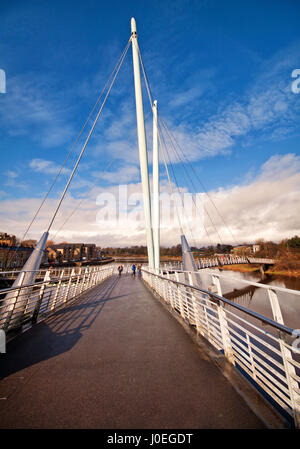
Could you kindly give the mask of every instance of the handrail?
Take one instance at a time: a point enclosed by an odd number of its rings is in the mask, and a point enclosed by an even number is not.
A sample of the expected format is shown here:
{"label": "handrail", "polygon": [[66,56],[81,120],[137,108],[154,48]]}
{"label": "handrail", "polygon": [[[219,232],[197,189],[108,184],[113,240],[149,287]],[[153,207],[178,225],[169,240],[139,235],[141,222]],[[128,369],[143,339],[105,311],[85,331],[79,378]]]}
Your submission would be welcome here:
{"label": "handrail", "polygon": [[[3,294],[16,290],[19,290],[26,287],[27,288],[41,285],[45,283],[57,283],[65,280],[69,280],[69,279],[74,277],[78,278],[78,276],[83,276],[87,273],[85,272],[79,274],[79,273],[71,275],[72,274],[62,277],[64,278],[54,278],[56,279],[50,278],[51,279],[35,282],[31,284],[26,284],[19,286],[14,287],[12,286],[4,289],[0,289],[0,295]],[[108,269],[109,268],[113,268],[109,265],[106,266],[96,271],[103,271]],[[45,270],[48,271],[50,270]],[[1,298],[0,301],[1,303]]]}
{"label": "handrail", "polygon": [[[236,282],[240,282],[246,284],[251,285],[268,290],[268,289],[282,291],[280,292],[295,294],[295,295],[300,296],[300,291],[286,288],[273,285],[272,286],[255,282],[249,281],[242,279],[238,279],[230,276],[230,278],[226,276],[219,273],[216,273],[208,269],[206,269],[205,273],[223,278],[227,280],[231,280]],[[186,273],[195,273],[200,274],[200,271],[189,271],[179,270],[175,268],[171,270],[175,272]]]}
{"label": "handrail", "polygon": [[268,325],[278,330],[286,333],[290,335],[295,336],[296,334],[300,336],[300,332],[281,324],[276,322],[273,320],[258,313],[244,307],[225,298],[207,290],[202,288],[171,279],[165,277],[142,268],[142,272],[143,271],[149,274],[160,278],[166,281],[171,282],[178,285],[181,285],[187,288],[193,289],[202,293],[208,294],[216,303],[220,301],[229,305],[234,308],[239,310]]}

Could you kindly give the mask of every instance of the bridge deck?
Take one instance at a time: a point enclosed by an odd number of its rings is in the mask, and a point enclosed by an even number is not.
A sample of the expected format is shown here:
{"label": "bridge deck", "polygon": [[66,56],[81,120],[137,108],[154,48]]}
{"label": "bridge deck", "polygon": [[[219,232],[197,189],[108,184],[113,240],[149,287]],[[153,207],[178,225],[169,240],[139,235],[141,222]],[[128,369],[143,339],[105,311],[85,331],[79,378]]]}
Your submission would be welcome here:
{"label": "bridge deck", "polygon": [[0,376],[2,377],[0,395],[1,419],[0,428],[204,428],[263,428],[263,424],[249,408],[214,364],[204,358],[185,331],[151,294],[139,279],[123,275],[120,279],[116,277],[108,279],[101,285],[88,292],[67,308],[61,310],[9,343],[6,355],[2,355]]}

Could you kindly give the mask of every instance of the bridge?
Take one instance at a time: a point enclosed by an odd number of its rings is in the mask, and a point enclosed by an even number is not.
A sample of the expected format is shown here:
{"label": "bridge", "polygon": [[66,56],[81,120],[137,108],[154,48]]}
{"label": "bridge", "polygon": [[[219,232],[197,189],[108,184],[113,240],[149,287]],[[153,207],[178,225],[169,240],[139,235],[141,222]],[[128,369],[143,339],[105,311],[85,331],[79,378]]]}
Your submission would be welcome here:
{"label": "bridge", "polygon": [[[243,264],[255,264],[260,265],[260,270],[262,274],[271,266],[277,263],[275,259],[251,257],[247,256],[234,256],[229,254],[225,256],[219,256],[199,258],[195,261],[198,269],[211,268],[216,267],[220,267],[228,265]],[[183,269],[183,263],[179,261],[171,263],[166,262],[161,265],[169,269],[177,269],[179,268]]]}
{"label": "bridge", "polygon": [[[180,272],[171,275],[156,274],[146,266],[142,269],[142,277],[132,276],[129,265],[122,276],[117,275],[116,265],[102,267],[79,268],[77,272],[58,273],[51,279],[47,271],[43,281],[13,289],[1,290],[2,295],[15,291],[17,298],[14,309],[9,316],[9,325],[2,304],[0,327],[6,328],[8,337],[7,352],[1,365],[2,428],[37,427],[159,428],[163,427],[202,428],[243,428],[284,427],[288,425],[278,409],[292,417],[298,392],[294,383],[299,381],[296,371],[300,366],[292,352],[291,337],[293,330],[273,320],[255,313],[223,297],[221,289],[222,275],[211,272],[211,285],[217,288],[206,290],[179,281]],[[257,288],[265,288],[271,300],[284,289],[257,283]],[[66,405],[72,412],[66,413]]]}
{"label": "bridge", "polygon": [[[17,274],[2,272],[2,276],[14,276],[14,285],[0,290],[0,326],[1,428],[181,428],[300,428],[300,386],[299,331],[286,325],[280,305],[280,296],[284,293],[286,302],[300,292],[261,283],[247,282],[242,294],[251,295],[254,289],[263,289],[270,311],[270,317],[260,314],[236,302],[234,295],[224,293],[225,276],[209,269],[223,264],[246,263],[244,258],[212,258],[196,262],[181,227],[182,264],[163,265],[160,261],[160,225],[158,139],[162,148],[157,116],[157,102],[152,100],[146,75],[145,80],[153,114],[153,207],[151,201],[139,64],[144,68],[137,42],[136,24],[132,18],[131,36],[112,75],[112,81],[47,228],[24,266]],[[115,264],[48,270],[40,270],[41,259],[50,230],[92,133],[130,44],[132,44],[140,163],[144,205],[148,264],[144,264],[140,274],[132,273],[129,264],[120,276]],[[275,263],[258,259],[249,259],[247,263]]]}

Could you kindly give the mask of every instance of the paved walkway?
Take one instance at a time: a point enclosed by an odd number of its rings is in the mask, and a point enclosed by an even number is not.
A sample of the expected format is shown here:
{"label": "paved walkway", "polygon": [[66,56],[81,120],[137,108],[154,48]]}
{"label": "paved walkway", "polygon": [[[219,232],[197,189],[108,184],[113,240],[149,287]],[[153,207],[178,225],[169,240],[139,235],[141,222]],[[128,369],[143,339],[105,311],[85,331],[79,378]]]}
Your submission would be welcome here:
{"label": "paved walkway", "polygon": [[0,428],[107,428],[111,429],[150,428],[158,429],[171,428],[263,428],[263,424],[247,406],[214,364],[202,358],[196,346],[181,326],[150,293],[138,278],[122,275],[121,279],[113,277],[83,296],[67,308],[59,311],[8,344],[7,354],[1,356],[0,381]]}

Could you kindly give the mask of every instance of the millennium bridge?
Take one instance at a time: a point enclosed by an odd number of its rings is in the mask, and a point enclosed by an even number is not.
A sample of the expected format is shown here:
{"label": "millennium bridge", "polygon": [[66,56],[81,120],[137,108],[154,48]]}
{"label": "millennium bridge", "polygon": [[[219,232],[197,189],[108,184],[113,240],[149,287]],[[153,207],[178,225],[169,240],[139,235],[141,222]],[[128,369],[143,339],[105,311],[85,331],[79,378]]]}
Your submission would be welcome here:
{"label": "millennium bridge", "polygon": [[[221,265],[235,263],[259,263],[263,269],[274,264],[274,260],[250,258],[215,258],[195,260],[180,224],[181,231],[182,263],[160,264],[160,218],[158,141],[163,152],[162,129],[157,114],[157,102],[153,101],[137,41],[136,23],[132,18],[130,38],[106,86],[107,92],[101,105],[95,104],[98,112],[48,226],[25,265],[19,272],[2,272],[0,278],[14,280],[12,286],[0,290],[0,428],[47,428],[172,429],[176,428],[221,429],[300,428],[300,331],[286,325],[282,304],[291,304],[295,297],[300,300],[300,292],[259,282],[231,280],[244,287],[228,293],[225,276],[215,269]],[[130,45],[133,56],[138,141],[144,209],[148,261],[135,276],[128,264],[120,276],[116,264],[44,270],[40,266],[49,233]],[[151,199],[140,72],[141,65],[153,114],[153,203]],[[237,302],[239,297],[251,299],[257,289],[262,290],[270,314],[261,314]],[[47,197],[49,190],[26,232],[27,232]],[[165,164],[171,190],[172,184]]]}

